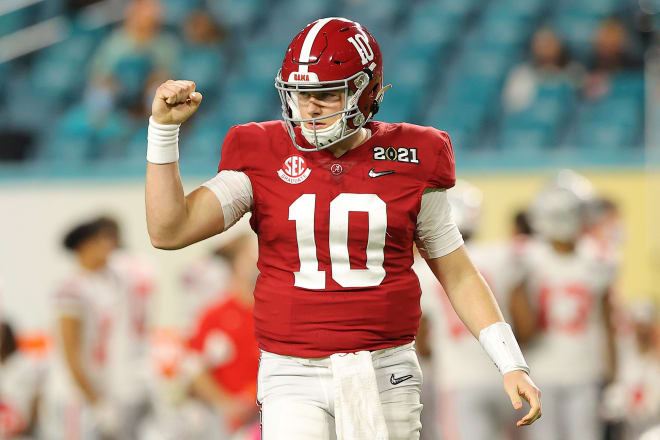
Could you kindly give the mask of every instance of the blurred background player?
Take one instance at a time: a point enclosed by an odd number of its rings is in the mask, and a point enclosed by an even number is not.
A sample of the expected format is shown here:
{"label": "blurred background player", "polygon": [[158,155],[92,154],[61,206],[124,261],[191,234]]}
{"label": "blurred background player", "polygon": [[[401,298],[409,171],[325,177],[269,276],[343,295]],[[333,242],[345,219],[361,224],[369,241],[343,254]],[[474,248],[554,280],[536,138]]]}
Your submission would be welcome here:
{"label": "blurred background player", "polygon": [[196,330],[189,342],[192,380],[191,389],[192,394],[207,403],[220,419],[215,421],[218,428],[223,427],[226,435],[251,422],[259,419],[256,404],[256,381],[260,355],[254,335],[254,327],[252,314],[254,286],[258,272],[256,268],[256,244],[252,236],[243,233],[218,249],[217,254],[222,256],[230,267],[231,272],[223,293],[203,310],[197,322]]}
{"label": "blurred background player", "polygon": [[119,231],[116,222],[106,217],[101,217],[74,227],[64,238],[63,245],[75,255],[75,270],[54,294],[55,326],[55,352],[45,391],[43,437],[51,439],[98,438],[133,438],[146,398],[144,373],[145,315],[144,298],[150,287],[138,273],[139,266],[128,264],[127,257],[118,254],[116,260],[112,257],[119,244]]}
{"label": "blurred background player", "polygon": [[610,293],[615,274],[614,268],[595,254],[581,250],[578,244],[585,225],[586,202],[571,181],[554,182],[540,190],[530,209],[530,220],[538,239],[523,248],[519,262],[522,273],[522,283],[512,292],[511,307],[514,327],[533,368],[544,388],[544,417],[542,423],[525,431],[528,438],[536,440],[600,439],[603,434],[599,412],[600,392],[603,382],[612,380],[615,366],[614,337],[611,319]]}
{"label": "blurred background player", "polygon": [[[454,311],[442,287],[418,259],[415,266],[423,292],[422,297],[423,313],[431,326],[429,343],[433,361],[433,367],[424,378],[429,377],[437,386],[436,412],[432,416],[443,440],[471,440],[508,438],[515,418],[507,399],[500,391],[499,374],[491,361]],[[473,241],[478,231],[484,197],[478,188],[468,182],[459,180],[454,188],[448,190],[448,197],[456,223],[463,236],[471,259],[491,288],[507,319],[508,293],[519,280],[513,252],[517,244],[506,242],[490,244],[478,244]],[[525,229],[524,220],[521,216],[515,220],[514,242],[524,235]],[[432,410],[425,405],[425,411]]]}
{"label": "blurred background player", "polygon": [[180,292],[182,303],[183,332],[186,338],[190,337],[195,330],[201,314],[209,305],[217,303],[226,292],[224,288],[231,280],[231,269],[222,253],[222,247],[218,247],[211,252],[205,254],[183,268],[180,278]]}
{"label": "blurred background player", "polygon": [[35,429],[38,419],[38,403],[41,385],[44,373],[43,366],[19,350],[12,326],[7,322],[0,319],[0,439],[28,439],[35,434]]}
{"label": "blurred background player", "polygon": [[660,423],[660,343],[658,321],[658,309],[654,302],[647,300],[638,300],[631,303],[627,308],[625,328],[618,331],[618,364],[617,375],[613,383],[605,389],[603,399],[603,411],[609,420],[621,422],[623,428],[619,438],[626,440],[637,440],[643,432]]}

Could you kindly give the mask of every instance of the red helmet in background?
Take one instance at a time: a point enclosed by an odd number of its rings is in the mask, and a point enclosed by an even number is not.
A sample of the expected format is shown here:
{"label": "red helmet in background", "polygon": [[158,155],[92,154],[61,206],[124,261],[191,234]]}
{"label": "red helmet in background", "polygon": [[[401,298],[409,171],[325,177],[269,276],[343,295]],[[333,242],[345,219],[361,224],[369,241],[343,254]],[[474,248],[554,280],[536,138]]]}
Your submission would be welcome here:
{"label": "red helmet in background", "polygon": [[[331,17],[320,19],[308,25],[296,35],[288,48],[280,70],[277,75],[275,84],[281,99],[284,119],[290,136],[297,148],[303,151],[313,151],[323,149],[335,144],[356,133],[377,111],[383,95],[383,68],[381,51],[374,37],[358,23],[344,18]],[[344,109],[333,114],[312,118],[302,119],[298,105],[298,92],[328,91],[329,90],[344,90]],[[294,129],[295,125],[301,125],[303,135],[316,148],[304,148],[296,143]],[[341,114],[340,119],[329,127],[317,130],[315,121]],[[304,126],[302,122],[313,122],[313,130]]]}

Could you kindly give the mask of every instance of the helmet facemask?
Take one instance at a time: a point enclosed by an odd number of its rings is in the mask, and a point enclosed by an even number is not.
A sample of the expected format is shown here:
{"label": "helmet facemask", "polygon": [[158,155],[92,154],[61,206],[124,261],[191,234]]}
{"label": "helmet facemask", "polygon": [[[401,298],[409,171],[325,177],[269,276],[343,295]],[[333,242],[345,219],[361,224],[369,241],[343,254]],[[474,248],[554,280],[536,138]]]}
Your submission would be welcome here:
{"label": "helmet facemask", "polygon": [[[281,76],[281,69],[275,80],[275,86],[278,91],[282,105],[282,116],[286,124],[287,130],[296,148],[302,151],[316,151],[328,148],[350,137],[359,131],[373,115],[371,111],[366,118],[357,105],[360,98],[371,82],[369,74],[363,70],[343,80],[310,82],[306,81],[284,81]],[[336,112],[311,118],[302,118],[298,101],[298,92],[325,92],[339,90],[344,93],[344,108]],[[301,126],[302,134],[314,148],[307,148],[297,144],[294,129],[297,125]],[[317,128],[316,122],[341,115],[337,121],[324,128]],[[305,126],[304,122],[312,122],[313,128]]]}

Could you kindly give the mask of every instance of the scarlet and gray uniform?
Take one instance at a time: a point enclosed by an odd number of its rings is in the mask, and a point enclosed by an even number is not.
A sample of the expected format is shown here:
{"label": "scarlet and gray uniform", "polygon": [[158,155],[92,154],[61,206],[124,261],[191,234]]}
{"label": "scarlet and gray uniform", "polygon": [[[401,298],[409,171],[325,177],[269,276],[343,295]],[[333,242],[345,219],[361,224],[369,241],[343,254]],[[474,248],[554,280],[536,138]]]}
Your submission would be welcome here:
{"label": "scarlet and gray uniform", "polygon": [[[444,440],[466,440],[497,439],[507,435],[514,422],[514,415],[508,397],[502,392],[501,375],[478,341],[458,317],[442,287],[425,263],[421,259],[413,266],[419,275],[422,288],[422,307],[431,324],[431,335],[433,359],[433,372],[440,398],[437,418]],[[508,295],[521,278],[515,262],[513,245],[508,243],[482,245],[469,243],[467,247],[468,254],[490,287],[507,320]]]}
{"label": "scarlet and gray uniform", "polygon": [[[80,352],[81,362],[92,386],[104,400],[112,403],[122,420],[121,432],[132,430],[137,407],[146,399],[146,319],[147,301],[154,286],[149,267],[130,256],[120,253],[112,256],[105,268],[93,272],[81,271],[69,277],[54,294],[53,300],[55,318],[72,317],[80,322]],[[43,405],[42,436],[46,438],[95,438],[98,434],[98,423],[89,404],[73,378],[62,347],[61,334],[56,330],[55,339],[55,352],[46,385]]]}
{"label": "scarlet and gray uniform", "polygon": [[[262,402],[265,432],[282,433],[281,429],[300,429],[292,434],[298,438],[335,438],[332,427],[333,401],[332,375],[327,357],[335,353],[363,351],[373,352],[377,382],[390,438],[419,438],[419,424],[421,372],[411,345],[418,329],[420,312],[420,284],[411,267],[413,263],[412,244],[418,233],[418,216],[422,203],[422,195],[427,188],[450,188],[454,183],[454,159],[447,134],[432,128],[407,124],[367,123],[372,135],[365,143],[337,158],[329,151],[301,152],[295,148],[281,121],[242,125],[232,128],[225,139],[219,170],[243,171],[249,178],[253,196],[251,224],[259,239],[259,275],[254,294],[256,339],[263,352],[260,369],[258,398]],[[449,254],[463,243],[457,233],[444,247]],[[299,144],[311,147],[297,130]],[[296,422],[291,422],[291,414],[296,414]]]}
{"label": "scarlet and gray uniform", "polygon": [[547,242],[536,242],[528,245],[523,251],[521,260],[525,275],[525,289],[538,316],[540,332],[526,351],[525,355],[540,387],[544,393],[544,416],[527,430],[533,439],[600,439],[600,422],[598,414],[599,398],[599,385],[604,377],[606,361],[606,335],[603,317],[603,303],[613,279],[614,273],[611,266],[591,253],[579,249],[572,254],[558,254]]}
{"label": "scarlet and gray uniform", "polygon": [[0,365],[0,439],[18,439],[28,426],[32,415],[33,406],[38,396],[44,373],[44,366],[37,360],[18,351],[13,354]]}

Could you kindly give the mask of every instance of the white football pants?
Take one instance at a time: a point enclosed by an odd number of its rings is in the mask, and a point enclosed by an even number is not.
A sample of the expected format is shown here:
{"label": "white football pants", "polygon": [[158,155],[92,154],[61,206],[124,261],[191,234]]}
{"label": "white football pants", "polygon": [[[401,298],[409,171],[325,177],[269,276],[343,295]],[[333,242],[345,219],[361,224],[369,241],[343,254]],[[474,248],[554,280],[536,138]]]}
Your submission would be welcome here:
{"label": "white football pants", "polygon": [[[261,406],[262,428],[262,440],[336,440],[334,417],[334,394],[333,377],[330,358],[310,359],[278,355],[262,351],[259,370],[257,398]],[[420,419],[422,407],[420,400],[422,377],[420,366],[412,343],[401,346],[372,352],[372,357],[382,409],[389,435],[389,440],[419,440],[421,429]]]}
{"label": "white football pants", "polygon": [[438,417],[439,424],[444,440],[494,440],[512,438],[511,434],[515,428],[516,417],[521,418],[526,412],[514,410],[506,393],[500,383],[496,383],[491,386],[459,387],[453,390],[443,390],[438,393],[439,398]]}
{"label": "white football pants", "polygon": [[557,386],[539,384],[543,394],[542,399],[543,413],[542,417],[531,425],[524,428],[525,438],[531,440],[602,440],[602,423],[599,416],[600,388],[597,384],[586,384],[566,386]]}

